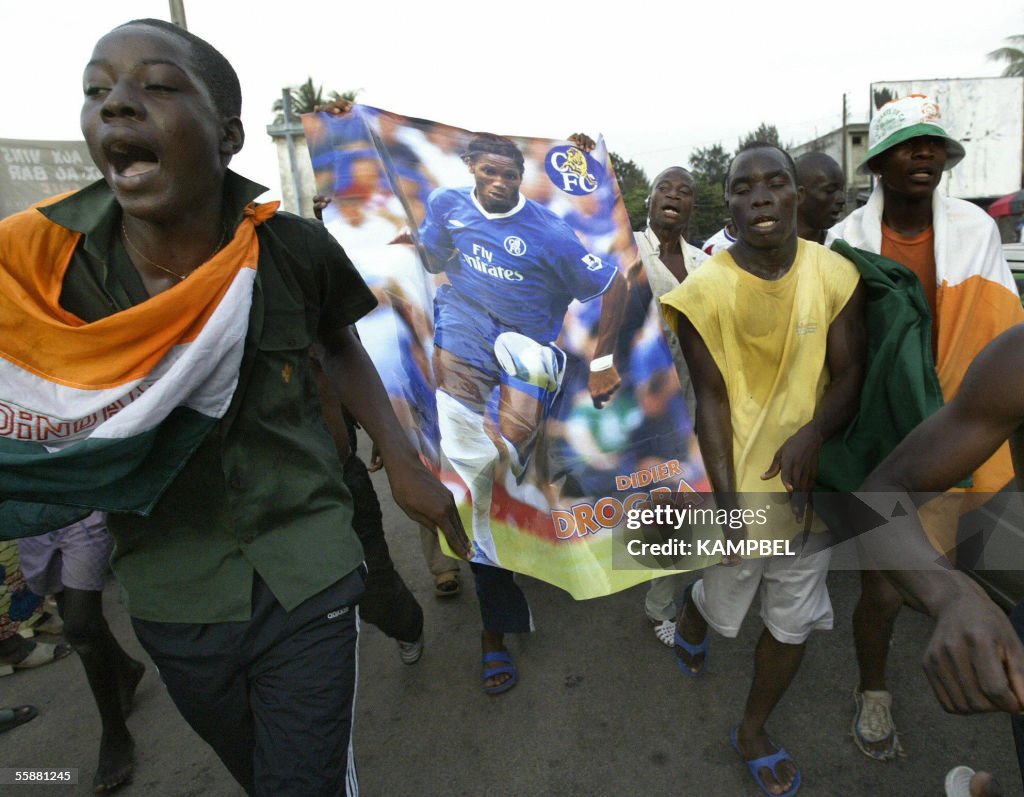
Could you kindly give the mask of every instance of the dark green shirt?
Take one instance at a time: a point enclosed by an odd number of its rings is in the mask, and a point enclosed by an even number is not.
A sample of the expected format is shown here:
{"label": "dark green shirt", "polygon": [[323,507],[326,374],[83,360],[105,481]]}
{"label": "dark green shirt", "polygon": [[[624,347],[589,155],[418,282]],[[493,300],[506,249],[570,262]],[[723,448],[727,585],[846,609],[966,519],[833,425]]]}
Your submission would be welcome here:
{"label": "dark green shirt", "polygon": [[[107,522],[117,544],[111,561],[133,616],[154,621],[204,623],[249,619],[254,573],[258,574],[288,611],[353,570],[362,562],[362,549],[351,527],[351,498],[342,481],[342,468],[321,416],[308,351],[318,333],[353,323],[377,304],[346,255],[321,225],[281,212],[258,227],[259,261],[238,386],[227,414],[184,467],[149,517],[125,514],[110,515]],[[41,210],[54,222],[83,234],[65,276],[60,305],[88,322],[146,301],[149,297],[120,240],[120,207],[103,181]],[[265,189],[228,171],[225,180],[225,215],[236,227],[245,206]]]}

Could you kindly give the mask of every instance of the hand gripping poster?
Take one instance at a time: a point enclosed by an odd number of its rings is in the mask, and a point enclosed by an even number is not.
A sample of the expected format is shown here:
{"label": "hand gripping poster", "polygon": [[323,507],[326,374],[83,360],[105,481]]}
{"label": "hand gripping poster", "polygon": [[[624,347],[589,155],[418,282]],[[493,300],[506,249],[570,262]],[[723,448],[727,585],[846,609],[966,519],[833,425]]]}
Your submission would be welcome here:
{"label": "hand gripping poster", "polygon": [[[630,517],[651,504],[651,493],[692,494],[709,491],[686,405],[603,140],[591,152],[570,142],[481,134],[356,104],[346,115],[310,114],[303,118],[327,229],[338,239],[379,300],[379,307],[356,326],[380,374],[400,421],[427,462],[454,493],[473,542],[474,560],[530,575],[556,585],[580,599],[606,595],[681,567],[677,559],[613,557],[613,539],[620,545]],[[704,565],[689,556],[680,570]]]}

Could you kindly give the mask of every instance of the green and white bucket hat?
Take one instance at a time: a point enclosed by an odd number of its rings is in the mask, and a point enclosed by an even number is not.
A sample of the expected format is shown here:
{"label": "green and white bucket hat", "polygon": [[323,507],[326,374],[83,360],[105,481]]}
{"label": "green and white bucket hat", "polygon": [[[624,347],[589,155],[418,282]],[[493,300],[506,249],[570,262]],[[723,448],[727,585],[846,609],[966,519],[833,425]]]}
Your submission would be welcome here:
{"label": "green and white bucket hat", "polygon": [[874,157],[907,140],[923,136],[937,137],[943,140],[947,156],[945,170],[950,170],[960,162],[966,154],[963,146],[950,136],[943,125],[939,104],[926,95],[912,94],[905,97],[893,100],[885,104],[871,120],[869,128],[869,149],[857,170],[861,175],[871,173],[868,164]]}

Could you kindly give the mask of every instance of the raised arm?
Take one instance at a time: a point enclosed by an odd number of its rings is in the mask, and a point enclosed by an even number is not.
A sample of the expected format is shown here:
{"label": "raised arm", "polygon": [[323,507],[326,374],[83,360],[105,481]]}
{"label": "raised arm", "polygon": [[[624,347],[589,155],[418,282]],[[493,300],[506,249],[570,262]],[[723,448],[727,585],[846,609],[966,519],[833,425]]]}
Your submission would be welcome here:
{"label": "raised arm", "polygon": [[601,297],[602,302],[594,358],[591,362],[591,371],[588,382],[588,386],[594,406],[600,410],[621,385],[621,379],[613,361],[616,340],[622,321],[628,296],[628,289],[626,281],[621,274],[616,273],[609,287]]}

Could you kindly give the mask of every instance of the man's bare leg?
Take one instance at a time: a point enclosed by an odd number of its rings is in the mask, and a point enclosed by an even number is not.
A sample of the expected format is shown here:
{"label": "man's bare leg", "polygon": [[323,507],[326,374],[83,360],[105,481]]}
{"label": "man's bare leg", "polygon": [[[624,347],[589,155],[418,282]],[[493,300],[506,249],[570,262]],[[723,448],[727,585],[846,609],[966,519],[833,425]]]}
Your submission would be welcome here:
{"label": "man's bare leg", "polygon": [[[861,595],[853,615],[853,626],[856,654],[860,676],[859,691],[887,691],[885,673],[891,638],[896,618],[903,602],[899,593],[878,570],[862,570],[861,575]],[[876,741],[863,740],[863,744],[871,751],[884,755],[892,752],[895,745],[892,737]]]}
{"label": "man's bare leg", "polygon": [[[483,654],[507,650],[503,642],[503,634],[483,630],[481,638]],[[513,676],[509,673],[500,673],[484,680],[484,684],[485,690],[499,686],[509,680]],[[489,665],[484,665],[485,670]]]}
{"label": "man's bare leg", "polygon": [[[765,725],[771,713],[792,682],[798,670],[806,648],[806,643],[794,645],[781,642],[775,639],[768,630],[764,628],[755,651],[755,664],[753,681],[748,696],[743,718],[737,730],[737,740],[742,757],[749,761],[777,752],[778,748],[773,745],[766,732]],[[783,794],[791,787],[797,772],[797,766],[790,761],[779,761],[774,774],[767,768],[761,770],[761,780],[772,794]]]}
{"label": "man's bare leg", "polygon": [[102,592],[66,588],[55,596],[65,625],[65,635],[79,655],[100,714],[102,729],[97,769],[93,782],[95,792],[111,792],[128,781],[133,771],[134,742],[127,728],[125,719],[131,708],[135,691],[144,673],[144,665],[128,656],[113,636],[102,613]]}

